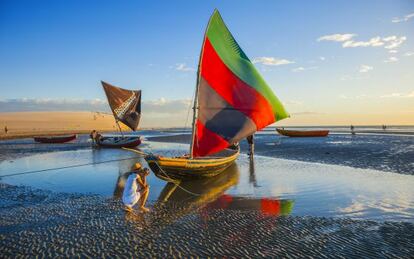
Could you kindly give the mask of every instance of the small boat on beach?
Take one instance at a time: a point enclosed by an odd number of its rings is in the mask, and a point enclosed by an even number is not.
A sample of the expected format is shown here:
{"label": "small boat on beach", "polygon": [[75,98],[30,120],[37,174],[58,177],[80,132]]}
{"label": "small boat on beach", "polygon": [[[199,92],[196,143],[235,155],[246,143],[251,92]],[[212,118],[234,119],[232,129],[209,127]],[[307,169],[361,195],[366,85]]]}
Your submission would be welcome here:
{"label": "small boat on beach", "polygon": [[117,87],[105,82],[101,81],[104,90],[108,100],[109,105],[112,111],[121,135],[110,136],[100,135],[94,139],[98,147],[113,148],[132,148],[141,144],[142,140],[140,136],[127,136],[123,134],[119,121],[135,132],[138,127],[141,114],[141,90],[128,90]]}
{"label": "small boat on beach", "polygon": [[[238,148],[229,148],[241,140],[253,134],[257,131],[273,123],[289,116],[282,104],[277,98],[233,37],[218,11],[214,10],[206,29],[199,59],[193,110],[192,130],[189,154],[177,157],[168,157],[151,154],[144,157],[158,178],[171,182],[216,176],[224,171],[235,162],[240,152]],[[136,152],[142,155],[137,149]]]}
{"label": "small boat on beach", "polygon": [[292,130],[288,130],[277,128],[276,127],[276,131],[280,134],[284,136],[293,137],[325,137],[329,134],[329,130],[322,130],[306,131]]}
{"label": "small boat on beach", "polygon": [[44,136],[34,137],[34,141],[40,143],[65,143],[76,139],[77,137],[76,133],[71,135],[55,136]]}
{"label": "small boat on beach", "polygon": [[101,147],[114,148],[132,148],[137,146],[141,144],[141,142],[142,142],[140,137],[132,136],[102,136],[96,140],[97,145]]}

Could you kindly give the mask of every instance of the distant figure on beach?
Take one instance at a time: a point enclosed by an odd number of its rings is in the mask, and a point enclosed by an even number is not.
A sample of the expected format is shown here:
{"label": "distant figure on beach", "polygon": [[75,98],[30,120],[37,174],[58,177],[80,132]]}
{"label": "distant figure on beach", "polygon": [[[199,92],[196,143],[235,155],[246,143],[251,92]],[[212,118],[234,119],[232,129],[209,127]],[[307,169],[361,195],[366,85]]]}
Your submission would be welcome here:
{"label": "distant figure on beach", "polygon": [[254,153],[254,134],[251,135],[246,138],[246,139],[249,145],[249,153],[248,153],[250,157],[253,157]]}
{"label": "distant figure on beach", "polygon": [[122,200],[125,206],[125,210],[129,212],[133,211],[133,207],[139,202],[139,208],[142,212],[146,212],[150,211],[145,206],[149,193],[149,186],[146,181],[146,177],[148,176],[150,172],[148,168],[142,168],[141,163],[136,163],[132,170],[131,174],[128,177],[124,189],[123,193]]}
{"label": "distant figure on beach", "polygon": [[96,145],[96,140],[95,142],[97,131],[96,130],[92,130],[91,134],[90,132],[90,137],[94,145],[95,143]]}
{"label": "distant figure on beach", "polygon": [[92,140],[93,144],[97,144],[97,140],[100,140],[102,137],[102,135],[98,132],[95,130],[94,130],[90,133],[90,137]]}
{"label": "distant figure on beach", "polygon": [[382,128],[385,132],[386,128],[386,125],[382,125]]}
{"label": "distant figure on beach", "polygon": [[350,126],[351,134],[354,135],[355,135],[354,128],[354,126],[352,125]]}
{"label": "distant figure on beach", "polygon": [[4,129],[5,133],[6,135],[8,133],[8,129],[6,125]]}

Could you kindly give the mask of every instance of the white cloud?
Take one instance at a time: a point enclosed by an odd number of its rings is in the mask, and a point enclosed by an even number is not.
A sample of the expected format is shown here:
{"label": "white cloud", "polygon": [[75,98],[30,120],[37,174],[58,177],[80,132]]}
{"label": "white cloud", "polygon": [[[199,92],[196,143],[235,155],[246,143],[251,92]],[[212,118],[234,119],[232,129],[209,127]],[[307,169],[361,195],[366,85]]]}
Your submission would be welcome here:
{"label": "white cloud", "polygon": [[338,96],[340,97],[338,98],[343,99],[355,100],[360,99],[369,99],[373,98],[373,96],[369,96],[365,94],[362,94],[354,96],[349,96],[342,94]]}
{"label": "white cloud", "polygon": [[410,20],[410,19],[414,17],[414,13],[409,13],[411,14],[405,15],[405,16],[401,18],[397,17],[393,18],[392,21],[394,23],[406,22]]}
{"label": "white cloud", "polygon": [[384,42],[382,42],[380,37],[375,37],[373,38],[372,38],[368,41],[352,41],[352,40],[344,42],[342,45],[343,48],[356,47],[370,47],[368,46],[374,47],[378,47],[384,45]]}
{"label": "white cloud", "polygon": [[293,69],[292,68],[292,72],[298,72],[303,71],[306,69],[303,67],[298,67]]}
{"label": "white cloud", "polygon": [[388,53],[394,54],[398,53],[398,50],[393,49],[388,51],[390,52]]}
{"label": "white cloud", "polygon": [[184,63],[177,63],[175,69],[178,71],[186,72],[190,72],[195,71],[195,69],[191,67],[189,67]]}
{"label": "white cloud", "polygon": [[283,102],[283,104],[289,106],[287,105],[295,106],[299,106],[303,105],[303,102],[295,100],[290,100]]}
{"label": "white cloud", "polygon": [[327,59],[325,57],[321,56],[318,58],[322,61],[325,61]]}
{"label": "white cloud", "polygon": [[342,48],[369,47],[379,47],[383,46],[386,49],[392,50],[397,48],[407,40],[406,36],[399,37],[394,35],[385,37],[376,36],[366,41],[358,41],[354,40],[355,34],[335,34],[331,35],[321,36],[318,41],[326,40],[327,41],[331,41],[342,42]]}
{"label": "white cloud", "polygon": [[186,99],[170,100],[163,97],[160,98],[155,100],[150,100],[142,102],[143,110],[146,113],[172,114],[178,112],[183,112],[187,111],[191,104],[191,99]]}
{"label": "white cloud", "polygon": [[357,35],[355,34],[330,34],[332,35],[327,35],[319,37],[317,40],[318,41],[331,41],[342,42],[347,41],[351,39]]}
{"label": "white cloud", "polygon": [[[398,48],[405,40],[406,42],[407,37],[403,36],[398,38],[399,37],[393,38],[394,39],[387,41],[390,43],[384,47],[387,49],[391,49]],[[385,39],[384,40],[385,42]]]}
{"label": "white cloud", "polygon": [[359,69],[359,72],[362,73],[366,73],[370,71],[371,70],[373,70],[373,67],[371,66],[365,65],[361,65]]}
{"label": "white cloud", "polygon": [[407,94],[401,93],[393,93],[385,95],[379,96],[382,98],[414,98],[414,91],[409,92],[411,93],[405,93]]}
{"label": "white cloud", "polygon": [[414,52],[407,52],[403,55],[408,57],[410,56],[413,56],[414,54]]}
{"label": "white cloud", "polygon": [[283,59],[272,57],[256,57],[258,58],[254,58],[252,62],[255,63],[259,63],[264,65],[273,66],[277,66],[282,65],[295,63],[294,61],[286,60],[288,59]]}
{"label": "white cloud", "polygon": [[393,63],[398,61],[398,58],[394,57],[390,57],[386,60],[384,60],[384,63]]}
{"label": "white cloud", "polygon": [[12,99],[0,100],[0,112],[28,111],[102,111],[109,112],[109,107],[106,100],[98,99],[86,100],[88,99],[60,99],[40,98],[36,99],[32,98],[22,98],[18,99]]}
{"label": "white cloud", "polygon": [[313,70],[319,68],[317,67],[298,67],[293,69],[290,71],[295,72],[300,72],[308,70]]}
{"label": "white cloud", "polygon": [[[93,111],[110,112],[110,109],[107,100],[95,99],[90,100],[86,99],[55,99],[41,98],[37,99],[21,98],[19,99],[10,99],[0,100],[0,112],[36,111]],[[178,112],[186,112],[191,103],[191,99],[185,99],[171,100],[161,97],[160,99],[154,100],[147,100],[142,102],[143,110],[146,113],[171,114]]]}

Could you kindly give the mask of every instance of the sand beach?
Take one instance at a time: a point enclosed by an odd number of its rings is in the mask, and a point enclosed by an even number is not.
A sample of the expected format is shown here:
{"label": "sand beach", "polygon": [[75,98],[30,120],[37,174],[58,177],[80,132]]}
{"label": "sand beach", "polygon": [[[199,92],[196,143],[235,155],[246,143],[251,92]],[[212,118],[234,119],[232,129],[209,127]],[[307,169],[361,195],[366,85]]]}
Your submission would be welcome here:
{"label": "sand beach", "polygon": [[[89,133],[94,129],[104,132],[117,130],[117,128],[112,114],[108,114],[100,112],[67,112],[63,111],[53,112],[43,111],[45,112],[0,112],[0,139],[12,139],[46,135],[60,135],[78,133]],[[5,127],[7,127],[7,134],[5,131]]]}

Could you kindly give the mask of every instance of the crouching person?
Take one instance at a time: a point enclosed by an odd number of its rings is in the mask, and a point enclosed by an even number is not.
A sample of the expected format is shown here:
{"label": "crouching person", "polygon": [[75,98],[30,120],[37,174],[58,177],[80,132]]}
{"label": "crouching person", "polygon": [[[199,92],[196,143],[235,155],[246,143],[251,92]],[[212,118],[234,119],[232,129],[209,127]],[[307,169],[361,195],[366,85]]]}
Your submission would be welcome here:
{"label": "crouching person", "polygon": [[131,173],[128,177],[124,188],[122,200],[125,206],[125,210],[129,212],[133,211],[133,207],[138,204],[140,210],[148,213],[149,209],[145,207],[146,202],[149,194],[149,186],[147,183],[146,178],[150,172],[148,168],[142,168],[141,164],[137,163],[132,169]]}

